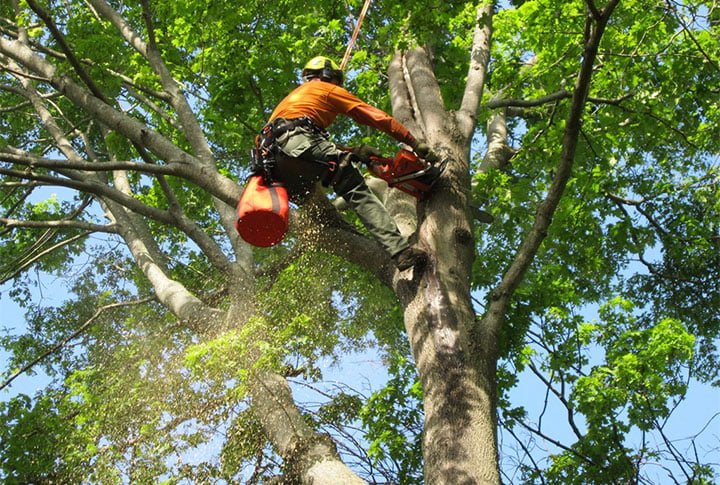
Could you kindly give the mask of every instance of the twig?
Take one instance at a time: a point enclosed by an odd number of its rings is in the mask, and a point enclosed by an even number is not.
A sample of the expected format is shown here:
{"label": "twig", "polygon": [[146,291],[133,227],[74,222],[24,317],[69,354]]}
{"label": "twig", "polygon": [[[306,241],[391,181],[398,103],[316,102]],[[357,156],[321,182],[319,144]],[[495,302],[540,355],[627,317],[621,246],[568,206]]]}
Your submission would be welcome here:
{"label": "twig", "polygon": [[9,377],[0,387],[0,391],[9,385],[18,377],[22,374],[28,371],[47,357],[61,349],[69,342],[79,336],[91,326],[104,311],[126,306],[142,304],[154,300],[154,296],[140,299],[124,302],[120,302],[104,306],[96,310],[95,314],[76,330],[72,333],[58,342],[49,349],[44,352],[29,363],[23,366]]}

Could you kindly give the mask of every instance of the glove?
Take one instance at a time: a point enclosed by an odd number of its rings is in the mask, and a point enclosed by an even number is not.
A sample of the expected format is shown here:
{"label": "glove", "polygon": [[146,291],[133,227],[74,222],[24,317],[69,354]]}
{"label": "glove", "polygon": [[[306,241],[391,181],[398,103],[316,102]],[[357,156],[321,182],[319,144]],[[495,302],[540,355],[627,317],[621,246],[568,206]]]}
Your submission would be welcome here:
{"label": "glove", "polygon": [[375,157],[379,158],[382,157],[381,152],[377,149],[371,146],[363,144],[358,147],[353,148],[352,151],[353,155],[360,161],[369,166],[372,162],[371,157]]}
{"label": "glove", "polygon": [[439,159],[436,154],[432,152],[428,144],[421,142],[417,142],[413,147],[413,149],[418,156],[426,161],[431,164],[436,163]]}

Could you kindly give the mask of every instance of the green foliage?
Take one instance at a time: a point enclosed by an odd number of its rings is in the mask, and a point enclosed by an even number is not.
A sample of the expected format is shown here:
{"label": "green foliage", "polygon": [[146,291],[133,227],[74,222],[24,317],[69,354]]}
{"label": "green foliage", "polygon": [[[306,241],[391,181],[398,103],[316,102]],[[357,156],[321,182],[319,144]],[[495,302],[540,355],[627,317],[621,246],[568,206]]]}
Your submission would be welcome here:
{"label": "green foliage", "polygon": [[258,456],[259,452],[265,445],[265,439],[261,425],[257,418],[249,409],[238,414],[235,418],[227,433],[227,439],[223,445],[221,455],[222,475],[227,478],[231,478],[235,476],[238,470],[242,469],[244,463]]}
{"label": "green foliage", "polygon": [[694,339],[679,322],[667,319],[648,329],[635,330],[634,318],[626,313],[614,313],[612,304],[603,313],[608,320],[606,324],[596,326],[591,333],[596,335],[593,340],[606,349],[605,364],[593,368],[589,375],[580,377],[575,384],[572,400],[573,405],[584,417],[588,428],[586,434],[573,446],[573,450],[553,457],[547,476],[551,483],[588,483],[587,478],[592,476],[592,483],[611,483],[630,479],[638,474],[631,450],[623,444],[622,437],[633,428],[649,432],[667,417],[678,402],[684,399],[687,385],[683,375],[692,357]]}
{"label": "green foliage", "polygon": [[676,402],[684,397],[687,385],[684,375],[692,359],[695,339],[679,321],[666,318],[648,329],[638,329],[634,318],[627,313],[616,315],[611,306],[600,314],[614,324],[596,328],[596,342],[606,349],[606,365],[595,368],[589,376],[580,378],[577,383],[577,393],[578,409],[585,414],[590,425],[602,426],[610,416],[615,416],[619,409],[626,406],[628,424],[645,431],[649,430],[660,420],[667,417]]}
{"label": "green foliage", "polygon": [[[668,317],[646,326],[636,315],[636,309],[632,302],[616,297],[599,309],[599,321],[588,322],[560,309],[548,312],[532,347],[528,346],[513,360],[516,373],[528,367],[547,376],[549,389],[560,396],[568,413],[572,413],[577,439],[571,446],[551,455],[548,466],[540,476],[549,483],[613,483],[626,481],[643,474],[638,465],[642,459],[658,459],[662,453],[644,445],[635,449],[629,445],[627,437],[652,432],[668,420],[679,404],[685,400],[695,349],[695,338],[680,321]],[[529,416],[524,408],[511,408],[509,399],[503,406],[502,421],[504,426],[517,432],[519,423],[527,422]],[[501,389],[509,389],[517,380],[514,374],[501,369]],[[524,469],[525,479],[532,482],[540,477],[536,468],[528,467]],[[704,476],[699,470],[698,479]]]}
{"label": "green foliage", "polygon": [[11,484],[30,483],[44,483],[56,481],[79,481],[83,479],[82,468],[89,465],[96,449],[94,445],[72,419],[67,418],[77,412],[78,405],[60,392],[50,391],[35,398],[22,394],[0,404],[0,419],[4,424],[0,429],[0,465],[5,483]]}
{"label": "green foliage", "polygon": [[[628,0],[620,2],[604,36],[594,73],[572,177],[541,249],[517,291],[499,340],[498,415],[503,425],[517,433],[536,417],[514,398],[529,373],[542,376],[578,428],[565,448],[542,454],[539,466],[518,465],[525,480],[534,483],[613,483],[633,481],[648,460],[663,460],[663,451],[628,441],[631,433],[653,433],[680,402],[694,379],[718,385],[720,197],[719,188],[718,9],[700,1],[674,2]],[[408,350],[399,303],[366,272],[323,254],[307,253],[287,266],[291,243],[254,254],[254,316],[240,328],[214,328],[216,334],[194,334],[156,302],[104,312],[83,332],[30,371],[47,374],[52,384],[34,396],[18,395],[0,404],[0,467],[7,483],[125,483],[241,481],[251,474],[264,479],[278,472],[277,460],[245,402],[245,380],[252,371],[268,369],[300,374],[306,383],[321,381],[325,364],[339,362],[345,353],[377,344],[389,363],[390,381],[368,398],[350,392],[334,395],[308,422],[323,429],[363,426],[371,462],[399,484],[421,481],[420,435],[422,398]],[[180,0],[148,2],[158,49],[197,114],[222,173],[239,180],[247,172],[247,150],[273,107],[296,83],[306,58],[322,53],[340,60],[363,1],[332,2]],[[3,333],[0,344],[9,353],[5,378],[73,333],[104,305],[152,294],[153,288],[115,235],[85,235],[79,228],[0,228],[0,278],[3,294],[26,310],[26,327]],[[561,99],[528,108],[515,106],[509,112],[510,143],[519,150],[507,172],[474,173],[473,201],[496,216],[493,224],[476,226],[476,253],[471,284],[474,295],[484,295],[497,285],[516,253],[553,181],[569,102]],[[446,107],[456,109],[463,94],[477,2],[374,1],[349,64],[347,86],[362,98],[389,111],[387,67],[395,49],[428,44]],[[531,100],[572,89],[582,52],[587,1],[526,0],[497,5],[493,23],[492,58],[484,97]],[[186,151],[191,148],[168,101],[154,96],[161,82],[148,63],[83,1],[46,2],[69,45],[106,99]],[[106,224],[102,207],[74,191],[50,188],[2,174],[0,178],[0,217],[25,221],[69,221]],[[167,261],[167,273],[211,306],[228,309],[234,286],[182,230],[145,217],[150,234]],[[62,132],[82,157],[139,161],[137,149],[117,131],[99,125],[43,80],[32,80]],[[0,71],[0,145],[52,158],[60,156],[49,133],[20,91],[21,83],[10,71]],[[183,212],[225,250],[229,246],[208,192],[170,175],[166,180]],[[79,80],[38,18],[21,2],[17,16],[11,2],[0,2],[4,38],[21,26],[60,72]],[[168,209],[172,203],[157,178],[131,172],[128,182],[133,198],[151,208]],[[392,142],[339,120],[332,135],[344,143],[368,142],[392,152]],[[148,36],[141,2],[110,2],[144,39]],[[692,462],[685,466],[690,482],[711,484],[716,467]],[[69,295],[66,302],[35,301],[50,279]],[[472,144],[471,171],[481,163],[482,141]],[[86,179],[114,187],[118,184],[104,173]],[[478,140],[491,111],[478,111]],[[22,171],[28,166],[2,161],[0,169]],[[34,166],[35,174],[58,173]],[[218,429],[227,435],[217,444]]]}

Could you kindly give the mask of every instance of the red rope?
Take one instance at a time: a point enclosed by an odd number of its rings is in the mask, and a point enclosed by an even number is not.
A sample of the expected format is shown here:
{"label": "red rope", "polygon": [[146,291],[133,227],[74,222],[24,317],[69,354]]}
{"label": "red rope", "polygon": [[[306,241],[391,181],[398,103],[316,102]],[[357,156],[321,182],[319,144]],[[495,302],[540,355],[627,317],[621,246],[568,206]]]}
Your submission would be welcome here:
{"label": "red rope", "polygon": [[350,54],[353,48],[360,30],[361,25],[368,10],[371,0],[365,0],[365,2],[350,40],[340,66],[341,71],[342,69],[343,71],[350,57]]}

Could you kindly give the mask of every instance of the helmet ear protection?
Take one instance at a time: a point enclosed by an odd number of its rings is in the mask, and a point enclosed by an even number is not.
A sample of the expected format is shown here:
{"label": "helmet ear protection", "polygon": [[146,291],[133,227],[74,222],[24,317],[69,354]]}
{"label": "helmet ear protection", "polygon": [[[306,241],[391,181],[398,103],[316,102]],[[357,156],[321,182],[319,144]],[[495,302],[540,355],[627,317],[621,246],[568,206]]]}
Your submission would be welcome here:
{"label": "helmet ear protection", "polygon": [[302,72],[302,76],[305,81],[316,78],[339,85],[343,85],[343,72],[333,60],[323,56],[317,56],[309,61],[304,67]]}
{"label": "helmet ear protection", "polygon": [[328,81],[329,81],[333,80],[334,76],[333,77],[332,61],[329,59],[325,59],[323,68],[322,70],[321,79]]}

